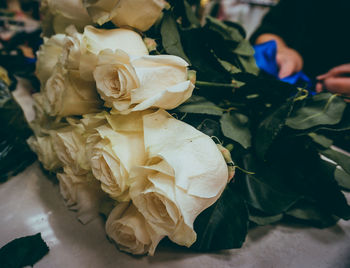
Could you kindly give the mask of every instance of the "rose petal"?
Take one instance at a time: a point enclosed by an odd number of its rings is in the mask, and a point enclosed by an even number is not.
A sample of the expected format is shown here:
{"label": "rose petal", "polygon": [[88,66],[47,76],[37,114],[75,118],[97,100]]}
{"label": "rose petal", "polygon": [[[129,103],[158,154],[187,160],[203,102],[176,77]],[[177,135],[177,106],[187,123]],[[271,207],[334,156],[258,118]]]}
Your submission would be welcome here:
{"label": "rose petal", "polygon": [[175,170],[175,175],[176,185],[180,187],[192,195],[209,198],[213,197],[223,190],[227,182],[228,174],[226,164],[216,145],[210,138],[199,131],[183,122],[173,118],[163,110],[159,110],[158,112],[144,116],[144,133],[146,150],[151,152],[154,156],[161,156]]}

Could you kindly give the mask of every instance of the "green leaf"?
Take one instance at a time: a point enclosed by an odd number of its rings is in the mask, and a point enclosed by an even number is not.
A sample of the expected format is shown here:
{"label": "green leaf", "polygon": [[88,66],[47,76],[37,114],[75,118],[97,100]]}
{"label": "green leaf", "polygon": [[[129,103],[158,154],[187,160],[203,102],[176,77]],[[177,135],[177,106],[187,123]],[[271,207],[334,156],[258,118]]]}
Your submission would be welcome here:
{"label": "green leaf", "polygon": [[350,174],[350,158],[349,154],[344,152],[340,150],[335,150],[331,148],[324,150],[321,151],[321,154],[337,163],[339,165],[349,174]]}
{"label": "green leaf", "polygon": [[205,134],[210,137],[215,137],[219,139],[220,140],[222,140],[222,136],[219,122],[216,120],[214,120],[206,118],[197,126],[197,129]]}
{"label": "green leaf", "polygon": [[218,57],[217,59],[218,61],[225,70],[232,74],[238,73],[242,71],[239,68],[227,61],[219,59]]}
{"label": "green leaf", "polygon": [[286,179],[291,183],[290,187],[300,191],[301,194],[311,200],[314,200],[326,213],[331,214],[344,219],[350,219],[350,208],[345,197],[340,188],[334,179],[334,174],[336,166],[328,161],[322,160],[317,150],[312,146],[312,142],[308,143],[306,137],[298,137],[292,142],[287,143],[285,140],[281,140],[279,151],[283,150],[283,153],[276,154],[276,164],[285,175]]}
{"label": "green leaf", "polygon": [[268,165],[254,158],[253,154],[249,154],[243,157],[244,163],[244,169],[250,171],[242,177],[239,177],[237,181],[240,185],[240,189],[247,203],[254,208],[270,215],[276,215],[286,211],[302,196],[302,195],[289,186],[289,178],[283,173],[277,171]]}
{"label": "green leaf", "polygon": [[171,55],[175,55],[180,57],[187,61],[190,65],[190,61],[186,55],[183,49],[181,42],[180,33],[179,35],[177,24],[174,18],[171,13],[165,11],[161,27],[162,44],[166,52]]}
{"label": "green leaf", "polygon": [[4,246],[0,250],[0,263],[1,267],[19,267],[32,266],[48,253],[49,249],[45,242],[42,240],[40,232],[37,234],[32,236],[28,236],[15,239]]}
{"label": "green leaf", "polygon": [[226,137],[231,139],[239,143],[245,148],[249,148],[251,145],[251,134],[249,128],[249,122],[248,117],[242,114],[236,112],[232,112],[230,113],[226,113],[222,116],[220,120],[222,132]]}
{"label": "green leaf", "polygon": [[200,214],[196,219],[194,225],[194,229],[197,234],[197,239],[192,248],[202,251],[217,250],[225,249],[240,248],[245,240],[248,229],[248,211],[245,203],[234,185],[231,187],[228,185],[217,202]]}
{"label": "green leaf", "polygon": [[287,210],[298,200],[299,196],[295,194],[286,192],[280,190],[277,185],[272,184],[263,180],[263,178],[256,175],[247,175],[243,182],[244,186],[244,191],[245,201],[253,207],[266,213],[275,215],[283,212]]}
{"label": "green leaf", "polygon": [[233,51],[235,53],[242,56],[246,56],[251,57],[249,56],[254,56],[255,51],[251,45],[249,41],[244,39],[238,45]]}
{"label": "green leaf", "polygon": [[308,134],[312,139],[313,141],[325,148],[328,148],[333,145],[333,141],[330,139],[329,139],[323,135],[321,135],[314,133],[310,133]]}
{"label": "green leaf", "polygon": [[340,122],[342,118],[344,111],[346,107],[346,103],[339,97],[330,93],[321,93],[312,97],[306,104],[306,105],[298,109],[293,113],[291,117],[287,119],[286,124],[291,128],[300,130],[307,129],[314,127],[318,125],[334,125]]}
{"label": "green leaf", "polygon": [[310,200],[305,199],[301,199],[292,207],[285,214],[294,218],[305,222],[315,226],[318,227],[323,228],[331,226],[335,224],[338,220],[338,218],[333,216],[330,214],[326,212],[321,208],[314,202]]}
{"label": "green leaf", "polygon": [[350,175],[347,173],[342,169],[336,168],[334,173],[334,177],[337,182],[339,186],[347,190],[350,190]]}
{"label": "green leaf", "polygon": [[232,41],[238,43],[244,40],[244,36],[243,36],[241,31],[234,25],[229,25],[226,23],[210,16],[209,15],[206,19],[206,23],[205,27],[208,29],[217,33],[226,41]]}
{"label": "green leaf", "polygon": [[184,4],[186,16],[189,22],[191,23],[192,27],[200,27],[200,22],[196,15],[195,14],[192,10],[192,8],[190,4],[186,1],[184,1]]}
{"label": "green leaf", "polygon": [[214,54],[210,45],[208,45],[208,37],[205,33],[202,28],[196,28],[192,29],[185,29],[180,32],[181,36],[182,44],[183,48],[191,63],[193,69],[195,69],[197,73],[197,80],[224,83],[230,83],[232,79],[230,74],[224,69],[218,61],[216,56]]}
{"label": "green leaf", "polygon": [[213,103],[205,99],[204,97],[198,96],[193,95],[189,100],[175,109],[175,112],[190,113],[200,114],[204,114],[220,116],[223,114],[223,109],[222,109]]}
{"label": "green leaf", "polygon": [[280,134],[285,125],[286,120],[292,111],[294,104],[294,99],[292,99],[283,104],[270,115],[265,118],[260,124],[258,128],[257,132],[255,136],[255,149],[257,153],[258,157],[260,157],[264,161],[268,152],[270,148],[274,142]]}
{"label": "green leaf", "polygon": [[250,74],[258,75],[259,73],[259,69],[256,64],[254,57],[248,56],[239,55],[238,57],[241,64],[245,72],[252,73]]}
{"label": "green leaf", "polygon": [[336,125],[320,126],[316,126],[314,131],[324,131],[332,133],[333,132],[338,132],[349,131],[350,129],[350,116],[344,116],[350,114],[350,105],[348,104],[343,114],[342,120],[337,124]]}
{"label": "green leaf", "polygon": [[263,213],[256,211],[253,212],[251,209],[249,215],[249,220],[260,226],[269,225],[271,224],[279,221],[282,220],[283,216],[283,214],[271,215],[267,215]]}

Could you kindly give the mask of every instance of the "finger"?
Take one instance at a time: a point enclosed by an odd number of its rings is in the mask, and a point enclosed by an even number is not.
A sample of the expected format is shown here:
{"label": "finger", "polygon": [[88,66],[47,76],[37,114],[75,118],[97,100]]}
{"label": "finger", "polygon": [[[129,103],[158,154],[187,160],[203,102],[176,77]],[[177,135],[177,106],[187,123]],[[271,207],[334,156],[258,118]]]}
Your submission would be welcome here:
{"label": "finger", "polygon": [[329,91],[333,93],[337,93],[346,95],[350,95],[350,78],[338,77],[331,77],[324,80],[324,87]]}
{"label": "finger", "polygon": [[322,75],[318,76],[317,77],[318,80],[322,80],[328,77],[332,77],[332,76],[336,77],[337,76],[341,76],[345,74],[350,74],[350,64],[344,64],[333,68],[328,72]]}
{"label": "finger", "polygon": [[319,93],[323,91],[323,84],[319,82],[319,83],[316,84],[315,90],[318,94]]}
{"label": "finger", "polygon": [[294,73],[295,69],[294,63],[290,61],[283,61],[280,63],[277,62],[279,67],[279,73],[278,75],[280,79],[287,77]]}
{"label": "finger", "polygon": [[323,80],[330,74],[326,73],[321,75],[320,75],[315,78],[318,80]]}

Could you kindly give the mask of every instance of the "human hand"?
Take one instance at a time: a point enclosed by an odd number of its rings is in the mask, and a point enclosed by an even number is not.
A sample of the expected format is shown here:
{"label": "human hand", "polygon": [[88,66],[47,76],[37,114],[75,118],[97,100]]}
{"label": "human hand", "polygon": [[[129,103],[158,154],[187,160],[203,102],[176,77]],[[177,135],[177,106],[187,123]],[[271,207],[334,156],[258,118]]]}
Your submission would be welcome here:
{"label": "human hand", "polygon": [[347,97],[350,97],[350,64],[343,64],[332,69],[328,72],[325,74],[319,76],[316,78],[320,81],[316,84],[316,92],[320,92],[324,90],[327,90],[333,93],[335,93],[343,95]]}
{"label": "human hand", "polygon": [[295,73],[300,71],[303,67],[303,60],[300,54],[295,50],[287,46],[284,40],[280,36],[273,34],[267,33],[259,36],[256,40],[255,44],[261,44],[273,40],[277,43],[277,51],[276,58],[277,64],[279,68],[279,75],[278,73],[279,78],[284,78],[289,76]]}
{"label": "human hand", "polygon": [[303,66],[303,60],[300,54],[295,50],[286,46],[285,46],[278,48],[276,58],[277,64],[279,68],[279,75],[278,73],[279,78],[284,78],[289,76],[297,72],[301,71],[301,70]]}

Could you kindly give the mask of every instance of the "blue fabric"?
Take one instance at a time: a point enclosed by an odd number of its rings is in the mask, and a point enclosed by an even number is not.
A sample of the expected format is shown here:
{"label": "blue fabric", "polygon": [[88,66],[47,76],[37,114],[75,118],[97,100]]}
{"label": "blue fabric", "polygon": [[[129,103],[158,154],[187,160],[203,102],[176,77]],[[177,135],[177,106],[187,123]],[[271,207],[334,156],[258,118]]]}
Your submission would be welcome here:
{"label": "blue fabric", "polygon": [[258,67],[264,71],[270,74],[280,80],[297,86],[305,87],[313,94],[314,92],[309,90],[312,88],[312,80],[301,71],[290,76],[280,79],[278,76],[278,70],[279,72],[278,66],[276,60],[277,46],[276,42],[272,40],[258,45],[254,45],[255,52],[254,56]]}

